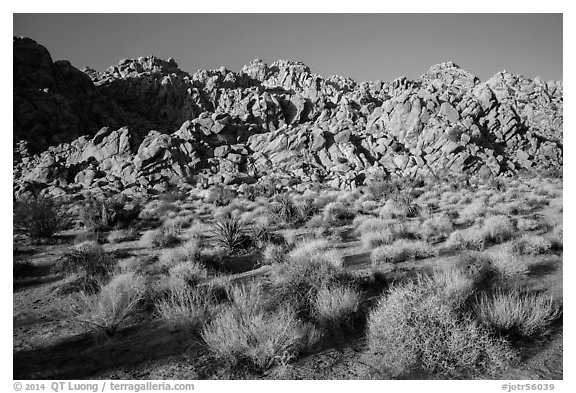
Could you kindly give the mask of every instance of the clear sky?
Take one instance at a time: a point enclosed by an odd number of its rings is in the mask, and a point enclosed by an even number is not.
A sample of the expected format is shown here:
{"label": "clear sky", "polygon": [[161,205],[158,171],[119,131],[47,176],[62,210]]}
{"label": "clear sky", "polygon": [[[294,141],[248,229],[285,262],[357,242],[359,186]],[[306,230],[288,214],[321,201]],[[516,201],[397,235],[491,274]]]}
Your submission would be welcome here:
{"label": "clear sky", "polygon": [[278,59],[298,60],[307,64],[313,72],[325,76],[337,74],[351,77],[358,81],[379,79],[389,81],[401,76],[418,77],[434,64],[451,60],[483,80],[504,69],[530,77],[540,76],[545,80],[562,79],[562,14],[14,14],[14,35],[28,36],[48,48],[54,60],[66,59],[79,68],[87,66],[102,70],[124,58],[154,55],[164,58],[174,57],[181,69],[191,73],[203,68],[214,69],[224,66],[236,71],[255,58],[261,58],[269,64]]}

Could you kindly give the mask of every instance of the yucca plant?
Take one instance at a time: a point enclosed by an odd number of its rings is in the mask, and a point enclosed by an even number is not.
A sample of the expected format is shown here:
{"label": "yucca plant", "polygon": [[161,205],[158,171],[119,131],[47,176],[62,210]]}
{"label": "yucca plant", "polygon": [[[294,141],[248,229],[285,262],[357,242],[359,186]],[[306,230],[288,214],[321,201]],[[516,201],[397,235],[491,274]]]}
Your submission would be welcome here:
{"label": "yucca plant", "polygon": [[272,211],[281,221],[288,223],[297,223],[301,217],[301,213],[299,208],[294,202],[292,198],[286,195],[281,195],[277,200],[278,203],[273,206]]}
{"label": "yucca plant", "polygon": [[246,249],[250,242],[250,238],[248,235],[248,228],[244,222],[237,216],[231,214],[231,213],[227,213],[215,223],[211,231],[212,238],[215,243],[231,253],[242,249]]}
{"label": "yucca plant", "polygon": [[410,192],[403,193],[399,193],[394,199],[404,210],[407,217],[414,217],[418,215],[421,209],[419,205],[414,203],[414,198]]}

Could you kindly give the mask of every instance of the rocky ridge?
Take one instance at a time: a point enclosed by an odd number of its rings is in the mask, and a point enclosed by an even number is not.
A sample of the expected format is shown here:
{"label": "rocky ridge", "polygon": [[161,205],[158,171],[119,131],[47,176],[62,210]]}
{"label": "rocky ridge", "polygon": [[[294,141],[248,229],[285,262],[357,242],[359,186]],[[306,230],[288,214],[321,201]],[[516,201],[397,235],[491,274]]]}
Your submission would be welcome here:
{"label": "rocky ridge", "polygon": [[257,59],[235,72],[225,69],[201,70],[191,75],[181,70],[173,59],[163,60],[153,56],[124,60],[102,72],[89,69],[79,71],[66,61],[53,61],[45,48],[30,39],[14,37],[14,180],[15,194],[38,190],[55,195],[88,191],[112,193],[163,192],[171,188],[209,187],[220,184],[242,191],[249,184],[275,179],[281,185],[303,189],[319,182],[338,188],[352,188],[365,183],[376,173],[395,173],[401,175],[452,173],[473,173],[482,176],[507,175],[523,169],[562,168],[563,85],[561,81],[545,82],[538,78],[530,79],[504,71],[483,82],[451,62],[435,65],[419,78],[412,80],[403,77],[390,82],[361,82],[337,76],[327,78],[314,74],[304,63],[282,60],[269,65]]}

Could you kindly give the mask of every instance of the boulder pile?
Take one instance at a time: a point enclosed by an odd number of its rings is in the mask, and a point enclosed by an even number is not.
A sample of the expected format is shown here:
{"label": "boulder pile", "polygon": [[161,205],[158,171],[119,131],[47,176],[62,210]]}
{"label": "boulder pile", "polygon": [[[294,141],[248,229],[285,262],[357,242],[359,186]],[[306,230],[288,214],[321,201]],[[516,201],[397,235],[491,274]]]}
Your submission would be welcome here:
{"label": "boulder pile", "polygon": [[257,58],[237,72],[225,69],[201,70],[192,75],[181,70],[173,59],[163,60],[153,56],[124,60],[102,72],[91,69],[79,70],[66,61],[53,61],[45,48],[28,38],[14,38],[14,194],[37,190],[54,195],[72,194],[89,190],[113,193],[162,192],[172,188],[208,188],[219,185],[242,189],[243,185],[275,180],[279,185],[303,188],[319,183],[338,188],[355,188],[376,174],[475,174],[485,177],[511,174],[523,169],[541,170],[562,167],[563,81],[543,81],[539,78],[530,79],[504,71],[483,82],[451,62],[434,65],[416,81],[402,77],[390,82],[358,82],[339,76],[325,78],[315,74],[302,62],[280,60],[270,65]]}

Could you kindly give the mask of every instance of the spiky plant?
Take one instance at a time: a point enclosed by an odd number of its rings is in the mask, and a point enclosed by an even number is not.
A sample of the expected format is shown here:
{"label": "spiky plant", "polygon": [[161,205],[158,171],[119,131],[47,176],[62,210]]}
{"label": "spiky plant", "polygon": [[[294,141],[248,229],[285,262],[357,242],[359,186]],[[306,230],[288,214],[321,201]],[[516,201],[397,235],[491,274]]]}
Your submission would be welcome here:
{"label": "spiky plant", "polygon": [[272,209],[274,209],[273,213],[282,221],[288,223],[295,223],[299,220],[301,216],[300,211],[298,207],[290,196],[286,195],[281,195],[277,200],[278,204]]}
{"label": "spiky plant", "polygon": [[247,225],[237,216],[231,214],[231,213],[227,213],[216,222],[211,231],[212,238],[215,243],[231,253],[241,249],[246,248],[249,241],[249,237],[247,234]]}

